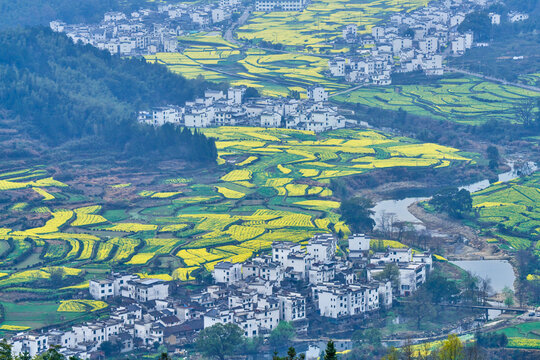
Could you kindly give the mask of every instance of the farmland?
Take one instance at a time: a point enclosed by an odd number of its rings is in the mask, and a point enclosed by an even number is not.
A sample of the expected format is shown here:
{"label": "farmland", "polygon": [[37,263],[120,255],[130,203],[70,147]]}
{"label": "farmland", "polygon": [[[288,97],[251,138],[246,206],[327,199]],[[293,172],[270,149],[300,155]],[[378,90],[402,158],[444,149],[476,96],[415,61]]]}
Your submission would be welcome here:
{"label": "farmland", "polygon": [[370,32],[372,27],[393,12],[410,11],[426,5],[429,1],[421,0],[409,0],[405,1],[391,0],[384,0],[367,2],[359,0],[351,1],[329,0],[313,0],[303,12],[285,12],[257,13],[243,26],[238,30],[237,35],[239,39],[258,39],[276,43],[281,43],[292,46],[307,47],[316,51],[324,50],[328,48],[323,43],[336,38],[341,34],[341,27],[346,24],[356,24],[361,32],[365,33]]}
{"label": "farmland", "polygon": [[[185,46],[182,53],[160,53],[146,57],[147,61],[165,64],[171,71],[179,73],[188,78],[202,76],[208,80],[220,82],[227,82],[234,86],[248,86],[256,88],[265,96],[286,96],[292,91],[298,91],[301,97],[306,97],[307,87],[314,85],[322,85],[331,94],[348,89],[350,85],[327,75],[327,58],[313,53],[284,53],[263,49],[244,49],[225,41],[216,33],[188,35],[179,40]],[[493,119],[516,122],[514,106],[524,99],[539,97],[538,93],[513,86],[488,82],[476,77],[451,74],[424,85],[397,85],[364,87],[345,94],[333,96],[334,101],[351,105],[358,104],[392,110],[402,109],[412,114],[469,124],[480,124]]]}
{"label": "farmland", "polygon": [[323,85],[330,91],[344,90],[349,86],[325,77],[324,73],[327,69],[327,59],[313,54],[294,54],[273,52],[269,50],[251,49],[239,49],[234,44],[224,41],[219,34],[213,33],[188,35],[179,39],[180,43],[184,47],[181,53],[161,53],[146,56],[147,61],[166,65],[171,71],[176,72],[188,78],[195,78],[200,75],[211,81],[226,81],[235,86],[250,86],[262,90],[263,94],[270,96],[287,96],[290,90],[306,91],[307,87],[317,84]]}
{"label": "farmland", "polygon": [[473,194],[473,206],[479,216],[477,220],[486,230],[490,232],[497,238],[491,241],[506,250],[518,250],[534,246],[539,250],[540,226],[540,177],[540,171],[531,175],[505,183],[496,183],[486,189]]}
{"label": "farmland", "polygon": [[539,98],[538,93],[508,85],[503,85],[489,82],[473,77],[458,77],[452,76],[440,79],[431,85],[396,85],[376,87],[367,87],[356,90],[350,93],[334,97],[335,101],[353,104],[357,103],[367,106],[395,110],[402,109],[413,114],[474,125],[483,123],[490,120],[506,120],[512,122],[516,121],[514,105],[525,98]]}
{"label": "farmland", "polygon": [[[220,164],[217,171],[192,174],[173,173],[167,178],[158,177],[141,185],[132,179],[120,178],[99,185],[106,193],[106,199],[100,196],[73,195],[75,185],[53,180],[47,171],[41,171],[37,179],[27,180],[35,174],[35,169],[27,169],[21,172],[0,174],[4,185],[2,194],[13,196],[13,203],[6,204],[0,227],[3,251],[0,265],[3,273],[0,283],[2,290],[51,293],[47,287],[31,289],[25,287],[36,283],[44,285],[52,277],[55,267],[60,267],[69,286],[63,285],[64,292],[77,291],[97,265],[102,269],[129,268],[152,277],[188,280],[195,269],[212,270],[216,263],[223,260],[244,261],[255,253],[269,248],[273,241],[288,240],[303,242],[317,232],[340,231],[347,235],[348,229],[336,213],[339,203],[329,187],[331,179],[389,167],[445,167],[457,162],[465,163],[472,160],[455,149],[434,144],[423,144],[407,138],[394,138],[378,131],[340,130],[318,135],[310,132],[280,129],[244,128],[225,127],[202,130],[206,135],[216,138]],[[44,188],[55,198],[49,200],[35,193],[36,188]],[[23,225],[16,220],[24,216],[34,218],[33,226]],[[87,309],[85,304],[66,304],[59,308]],[[129,199],[122,209],[117,207],[115,198]],[[26,269],[17,267],[24,262]]]}
{"label": "farmland", "polygon": [[[3,294],[18,294],[40,298],[61,297],[46,307],[55,313],[50,318],[58,319],[57,312],[65,319],[75,314],[91,314],[104,305],[81,300],[71,301],[70,296],[88,287],[88,280],[111,270],[128,270],[146,277],[185,281],[194,279],[199,271],[211,271],[218,261],[242,262],[259,252],[269,249],[273,241],[292,241],[303,243],[317,233],[334,231],[345,236],[350,232],[337,213],[340,204],[329,186],[332,179],[392,167],[424,167],[437,168],[475,161],[469,153],[463,154],[456,149],[435,144],[422,143],[406,138],[394,138],[380,131],[364,130],[339,130],[321,134],[296,130],[231,127],[202,129],[205,134],[215,138],[218,151],[217,169],[186,172],[167,169],[143,181],[120,172],[111,177],[61,182],[53,179],[49,170],[26,169],[16,172],[0,172],[3,188],[0,193],[13,201],[3,202],[0,220],[0,241],[2,251],[0,259],[0,288]],[[45,189],[53,198],[47,199],[34,190]],[[12,323],[34,327],[43,322]],[[54,277],[59,284],[50,283]]]}

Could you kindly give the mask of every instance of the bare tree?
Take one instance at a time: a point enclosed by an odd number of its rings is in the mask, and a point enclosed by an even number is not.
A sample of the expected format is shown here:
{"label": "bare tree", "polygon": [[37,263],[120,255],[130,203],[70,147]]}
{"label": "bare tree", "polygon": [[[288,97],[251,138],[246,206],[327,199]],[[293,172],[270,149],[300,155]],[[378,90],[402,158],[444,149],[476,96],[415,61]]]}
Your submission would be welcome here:
{"label": "bare tree", "polygon": [[524,99],[514,104],[513,109],[515,115],[522,124],[526,126],[531,126],[533,122],[534,118],[535,101],[531,98],[529,99]]}

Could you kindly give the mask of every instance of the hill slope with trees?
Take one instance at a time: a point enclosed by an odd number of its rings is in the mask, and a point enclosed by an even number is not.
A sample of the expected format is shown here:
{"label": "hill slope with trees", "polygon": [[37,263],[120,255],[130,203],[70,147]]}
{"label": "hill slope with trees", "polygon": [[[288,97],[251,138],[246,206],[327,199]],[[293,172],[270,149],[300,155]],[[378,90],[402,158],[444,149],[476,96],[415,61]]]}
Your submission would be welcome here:
{"label": "hill slope with trees", "polygon": [[43,27],[13,30],[0,33],[0,107],[4,118],[16,119],[8,126],[15,127],[20,132],[49,146],[56,146],[72,141],[91,142],[93,146],[99,145],[101,149],[108,149],[136,155],[155,153],[163,157],[200,161],[215,161],[216,151],[213,140],[185,129],[175,129],[171,126],[158,128],[140,125],[136,121],[137,112],[155,106],[170,104],[181,104],[203,93],[209,84],[202,80],[188,80],[167,70],[164,66],[146,63],[142,58],[123,59],[88,45],[75,44],[67,37]]}

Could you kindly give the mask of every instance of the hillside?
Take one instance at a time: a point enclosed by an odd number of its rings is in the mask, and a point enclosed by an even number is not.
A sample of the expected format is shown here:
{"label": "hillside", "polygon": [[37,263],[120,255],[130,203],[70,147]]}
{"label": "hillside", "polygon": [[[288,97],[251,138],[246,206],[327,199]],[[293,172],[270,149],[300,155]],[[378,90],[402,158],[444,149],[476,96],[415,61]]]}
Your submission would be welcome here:
{"label": "hillside", "polygon": [[14,28],[20,26],[47,25],[51,20],[60,19],[71,23],[86,22],[95,22],[100,20],[105,12],[110,11],[128,11],[135,10],[142,6],[147,7],[153,3],[146,0],[129,0],[125,1],[115,0],[89,0],[81,1],[59,0],[0,0],[0,29]]}
{"label": "hillside", "polygon": [[216,154],[214,143],[202,135],[180,130],[144,128],[135,122],[137,110],[167,104],[180,104],[201,94],[208,85],[204,81],[190,80],[169,72],[164,66],[151,64],[139,59],[122,59],[92,47],[75,44],[64,35],[55,33],[48,29],[39,27],[0,33],[0,76],[3,80],[0,86],[0,108],[4,118],[12,121],[2,123],[2,132],[15,130],[48,146],[55,146],[84,139],[94,146],[99,144],[101,148],[119,151],[133,155],[156,153],[161,156],[206,161],[214,161]]}

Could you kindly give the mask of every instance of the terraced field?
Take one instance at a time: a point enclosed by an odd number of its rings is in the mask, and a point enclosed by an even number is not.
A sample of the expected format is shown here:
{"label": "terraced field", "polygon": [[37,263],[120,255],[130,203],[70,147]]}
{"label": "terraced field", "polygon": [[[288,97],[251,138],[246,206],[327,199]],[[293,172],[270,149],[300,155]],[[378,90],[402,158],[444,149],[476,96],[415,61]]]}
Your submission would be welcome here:
{"label": "terraced field", "polygon": [[508,85],[503,85],[489,82],[473,77],[448,77],[440,80],[432,85],[395,85],[380,87],[368,87],[359,89],[347,94],[335,96],[334,100],[341,102],[362,104],[368,106],[394,110],[402,109],[414,114],[469,124],[480,124],[491,119],[504,120],[512,122],[517,121],[513,108],[515,104],[527,98],[540,98],[540,93]]}
{"label": "terraced field", "polygon": [[286,12],[254,13],[247,23],[236,32],[239,39],[260,39],[270,42],[303,47],[309,47],[315,51],[324,50],[331,47],[322,44],[339,36],[340,36],[342,26],[348,24],[357,24],[360,33],[370,32],[372,27],[385,18],[396,12],[413,10],[426,5],[429,1],[423,0],[380,0],[372,1],[354,0],[350,1],[340,0],[313,0],[303,12]]}
{"label": "terraced field", "polygon": [[[187,280],[192,279],[194,271],[200,269],[212,270],[217,262],[225,260],[241,262],[258,252],[269,248],[272,242],[288,240],[302,243],[317,233],[334,231],[346,235],[349,231],[336,212],[339,204],[328,187],[331,179],[388,167],[445,167],[457,162],[473,161],[455,149],[434,144],[424,144],[405,138],[393,138],[381,132],[371,131],[341,130],[322,134],[294,130],[228,127],[204,129],[205,134],[217,138],[219,169],[195,174],[174,173],[171,177],[156,177],[151,181],[140,182],[128,177],[100,183],[100,191],[91,195],[72,188],[84,184],[55,181],[45,169],[33,169],[1,174],[2,194],[14,200],[4,204],[0,219],[0,290],[51,293],[57,290],[34,285],[48,282],[60,268],[67,285],[63,285],[61,291],[67,293],[83,290],[96,272],[111,269],[122,269],[140,273],[147,277]],[[58,303],[60,311],[93,311],[89,303]],[[53,197],[50,201],[34,191],[43,188]],[[126,201],[124,207],[119,207],[118,200]],[[19,221],[23,216],[33,221]]]}
{"label": "terraced field", "polygon": [[509,250],[516,250],[535,246],[540,257],[540,171],[530,176],[514,180],[507,183],[497,183],[483,190],[473,194],[473,205],[479,216],[477,221],[492,232],[496,238],[490,241],[496,243],[502,248]]}
{"label": "terraced field", "polygon": [[188,78],[195,78],[200,75],[208,80],[219,81],[226,81],[235,86],[250,86],[262,90],[263,94],[270,96],[287,96],[291,90],[297,90],[305,95],[307,87],[317,84],[325,86],[331,92],[345,89],[349,86],[327,78],[323,74],[327,69],[327,59],[316,55],[280,53],[254,49],[240,49],[233,44],[222,39],[218,33],[209,33],[205,34],[196,34],[180,38],[180,42],[184,47],[181,53],[162,53],[146,56],[147,61],[165,64],[171,71],[179,73]]}

